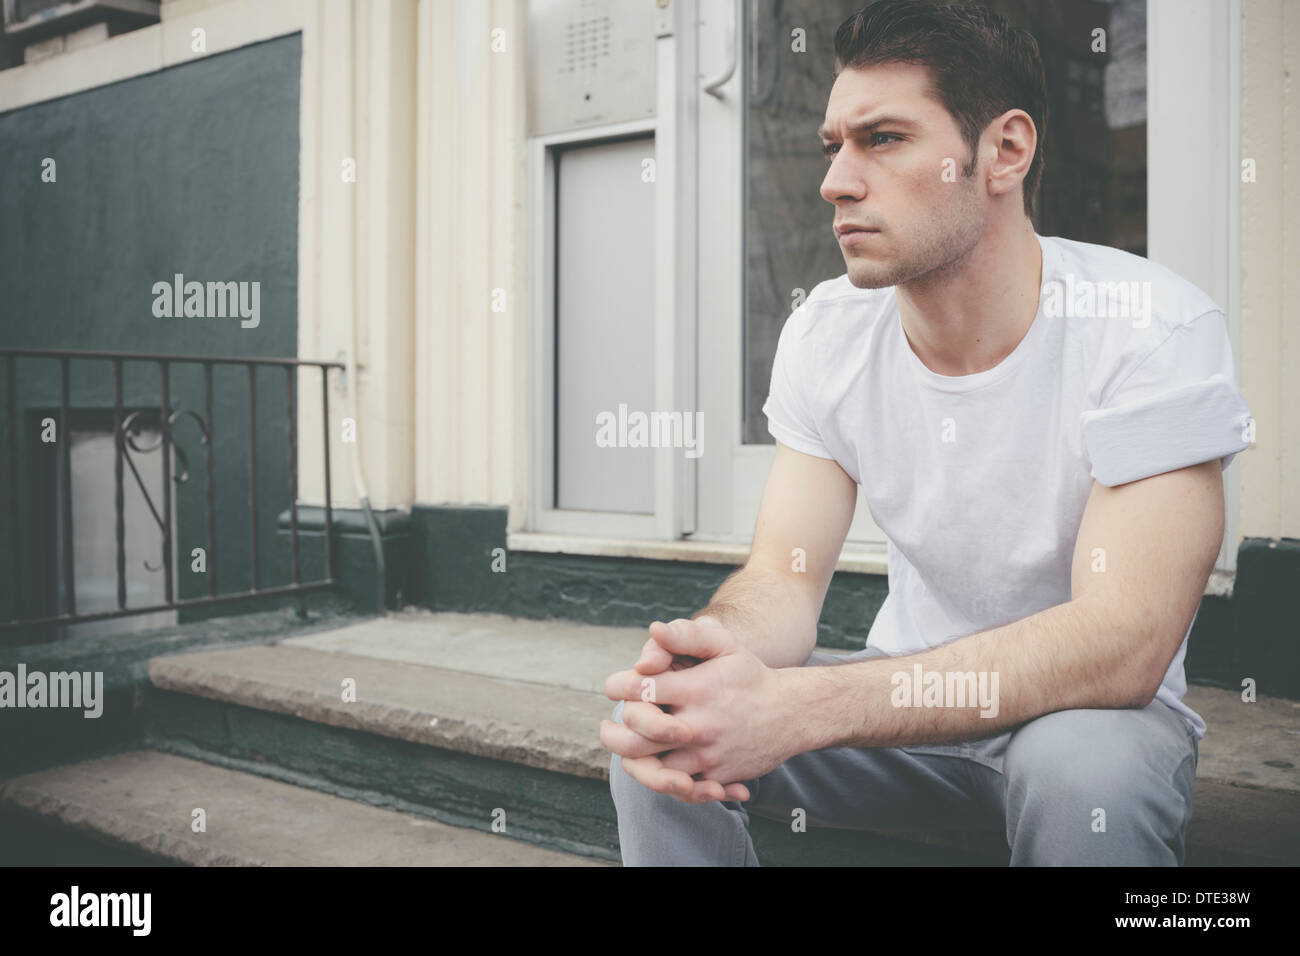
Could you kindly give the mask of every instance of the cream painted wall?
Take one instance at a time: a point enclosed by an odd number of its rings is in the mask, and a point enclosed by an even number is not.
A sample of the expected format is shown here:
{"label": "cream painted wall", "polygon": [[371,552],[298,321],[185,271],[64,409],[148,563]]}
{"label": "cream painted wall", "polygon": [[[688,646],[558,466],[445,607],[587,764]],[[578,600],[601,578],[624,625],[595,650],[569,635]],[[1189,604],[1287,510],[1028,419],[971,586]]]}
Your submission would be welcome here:
{"label": "cream painted wall", "polygon": [[[303,356],[334,358],[348,350],[351,315],[358,319],[359,403],[356,445],[373,506],[407,509],[415,502],[512,504],[512,528],[523,514],[525,321],[522,274],[525,252],[522,0],[304,0],[299,343]],[[347,407],[346,391],[335,389],[331,396],[332,483],[335,505],[354,505],[350,447],[338,444]],[[300,387],[302,462],[320,461],[319,385],[304,375]],[[323,502],[323,481],[314,469],[302,468],[304,503]],[[346,156],[357,159],[357,183],[342,182],[339,166]]]}
{"label": "cream painted wall", "polygon": [[[413,500],[414,411],[415,209],[416,180],[417,0],[303,0],[299,265],[299,355],[335,360],[356,350],[358,377],[355,415],[346,378],[338,376],[330,393],[332,494],[336,507],[358,504],[352,466],[359,465],[372,505],[378,509],[409,508]],[[313,464],[322,461],[319,378],[303,373],[299,381],[300,499],[308,505],[324,501],[323,473]],[[355,444],[344,444],[344,417],[355,419]]]}
{"label": "cream painted wall", "polygon": [[1300,537],[1300,300],[1300,159],[1300,100],[1296,78],[1300,71],[1300,6],[1290,0],[1245,0],[1243,7],[1243,74],[1241,156],[1255,160],[1257,182],[1241,184],[1242,341],[1241,385],[1256,422],[1256,447],[1238,457],[1241,486],[1240,532],[1242,536]]}
{"label": "cream painted wall", "polygon": [[165,20],[182,17],[187,17],[227,2],[229,0],[161,0],[160,13],[160,20]]}
{"label": "cream painted wall", "polygon": [[415,500],[422,503],[512,503],[512,518],[522,514],[527,448],[522,428],[525,390],[525,317],[524,77],[524,0],[420,0],[417,232],[417,295],[415,333]]}

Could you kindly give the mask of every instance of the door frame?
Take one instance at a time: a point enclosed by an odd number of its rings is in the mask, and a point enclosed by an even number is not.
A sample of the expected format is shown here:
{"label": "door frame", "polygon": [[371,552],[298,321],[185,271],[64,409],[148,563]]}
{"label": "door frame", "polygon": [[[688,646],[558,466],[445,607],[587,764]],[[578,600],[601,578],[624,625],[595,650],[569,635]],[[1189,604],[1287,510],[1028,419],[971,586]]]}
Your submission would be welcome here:
{"label": "door frame", "polygon": [[[528,367],[531,373],[527,423],[529,467],[526,528],[535,532],[672,541],[695,530],[697,462],[702,458],[686,458],[681,448],[654,448],[654,510],[652,514],[555,509],[555,224],[556,154],[566,146],[650,133],[655,139],[655,285],[654,384],[655,410],[691,414],[696,408],[696,219],[699,209],[696,194],[696,143],[698,86],[696,72],[697,31],[692,5],[677,3],[656,13],[656,113],[652,119],[589,127],[529,138],[526,143],[529,248],[527,268],[529,303]],[[702,450],[709,452],[707,415]]]}

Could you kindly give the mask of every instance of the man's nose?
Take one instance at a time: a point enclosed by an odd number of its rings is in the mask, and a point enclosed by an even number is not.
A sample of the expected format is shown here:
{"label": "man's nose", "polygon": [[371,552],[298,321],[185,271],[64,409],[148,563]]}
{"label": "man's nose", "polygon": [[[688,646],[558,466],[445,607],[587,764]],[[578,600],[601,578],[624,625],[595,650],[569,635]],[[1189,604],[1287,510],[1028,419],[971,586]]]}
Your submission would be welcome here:
{"label": "man's nose", "polygon": [[842,162],[838,155],[833,161],[820,187],[820,195],[829,203],[836,204],[846,201],[859,201],[865,198],[866,187],[863,178],[855,173],[848,162]]}

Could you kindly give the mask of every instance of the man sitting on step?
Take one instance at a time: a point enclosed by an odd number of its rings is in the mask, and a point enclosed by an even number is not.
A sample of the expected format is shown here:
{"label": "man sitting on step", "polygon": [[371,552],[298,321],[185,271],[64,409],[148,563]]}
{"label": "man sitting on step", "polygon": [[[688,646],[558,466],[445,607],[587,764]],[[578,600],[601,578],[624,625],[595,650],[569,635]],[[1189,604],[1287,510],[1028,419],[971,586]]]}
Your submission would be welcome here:
{"label": "man sitting on step", "polygon": [[[1037,234],[1029,217],[1042,173],[1047,103],[1043,68],[1034,38],[982,8],[884,0],[847,19],[835,35],[836,74],[820,131],[829,167],[819,193],[831,206],[847,273],[818,285],[782,328],[764,410],[777,445],[747,562],[691,621],[656,622],[635,668],[610,675],[605,692],[619,703],[602,727],[625,864],[758,865],[748,831],[749,813],[816,826],[889,830],[996,830],[1005,834],[1013,864],[1182,864],[1202,719],[1182,703],[1186,643],[1224,532],[1223,469],[1250,443],[1250,414],[1236,386],[1224,313],[1205,293],[1164,267],[1116,249]],[[862,651],[842,660],[813,652],[822,604],[852,519],[859,485],[888,543],[889,590]]]}

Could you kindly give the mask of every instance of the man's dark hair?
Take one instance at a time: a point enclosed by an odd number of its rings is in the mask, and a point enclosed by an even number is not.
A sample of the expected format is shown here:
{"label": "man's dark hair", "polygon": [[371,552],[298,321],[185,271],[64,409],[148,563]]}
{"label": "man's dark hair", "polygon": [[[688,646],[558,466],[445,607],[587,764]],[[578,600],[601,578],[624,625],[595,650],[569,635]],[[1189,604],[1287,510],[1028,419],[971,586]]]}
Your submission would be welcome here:
{"label": "man's dark hair", "polygon": [[848,18],[836,29],[834,76],[845,70],[892,62],[918,64],[930,68],[933,94],[953,116],[971,152],[963,173],[973,175],[979,138],[986,125],[1009,109],[1022,109],[1032,118],[1038,137],[1035,153],[1023,183],[1024,209],[1029,216],[1042,176],[1048,110],[1045,75],[1037,42],[1029,32],[1012,26],[1001,16],[981,6],[929,2],[925,0],[880,0]]}

